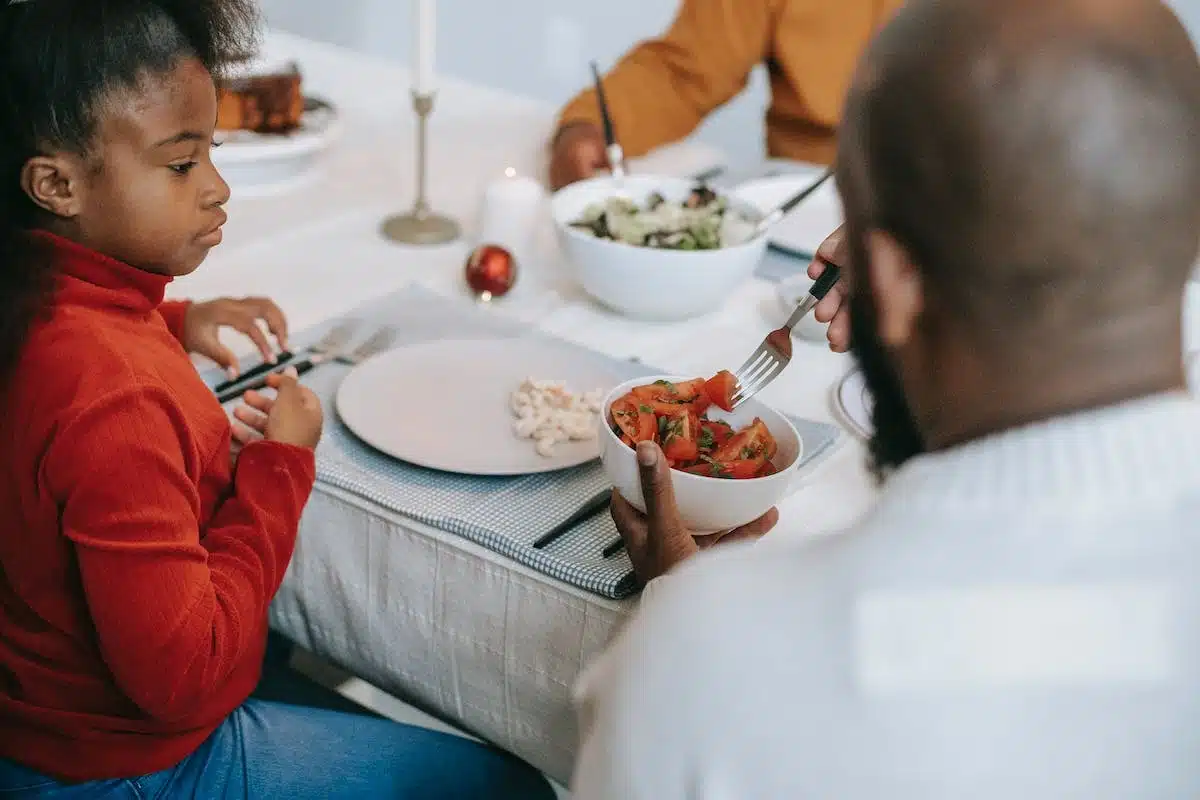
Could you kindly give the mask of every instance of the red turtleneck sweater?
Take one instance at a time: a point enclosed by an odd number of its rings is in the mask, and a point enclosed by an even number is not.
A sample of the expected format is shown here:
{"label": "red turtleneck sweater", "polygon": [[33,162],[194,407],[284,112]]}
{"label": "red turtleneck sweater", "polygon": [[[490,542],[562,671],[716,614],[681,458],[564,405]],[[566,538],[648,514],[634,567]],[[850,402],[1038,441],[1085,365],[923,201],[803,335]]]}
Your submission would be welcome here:
{"label": "red turtleneck sweater", "polygon": [[2,405],[0,442],[0,756],[59,778],[74,781],[135,776],[171,767],[189,754],[250,694],[259,677],[267,629],[267,609],[291,558],[301,512],[315,481],[314,455],[309,450],[263,441],[246,446],[233,469],[229,420],[197,373],[178,340],[184,307],[161,302],[169,279],[129,267],[59,238],[44,236],[58,255],[60,277],[51,316],[34,327]]}

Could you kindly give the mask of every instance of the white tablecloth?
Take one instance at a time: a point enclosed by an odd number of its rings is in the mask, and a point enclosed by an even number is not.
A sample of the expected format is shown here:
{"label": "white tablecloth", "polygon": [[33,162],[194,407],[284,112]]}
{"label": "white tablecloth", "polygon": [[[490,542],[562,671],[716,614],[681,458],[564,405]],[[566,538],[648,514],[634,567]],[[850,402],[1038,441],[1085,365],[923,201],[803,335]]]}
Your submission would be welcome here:
{"label": "white tablecloth", "polygon": [[[634,601],[612,602],[557,583],[457,537],[374,508],[333,488],[319,488],[307,510],[294,561],[272,611],[273,624],[304,647],[521,755],[560,781],[568,777],[576,741],[568,693],[582,665],[603,647]],[[406,72],[392,65],[288,36],[273,35],[269,49],[299,58],[309,90],[334,100],[344,117],[345,135],[307,185],[273,197],[233,198],[225,243],[196,274],[174,284],[170,294],[201,299],[218,295],[270,294],[285,308],[295,329],[306,328],[414,281],[468,303],[460,281],[467,244],[419,250],[384,243],[376,230],[385,213],[407,208],[412,199],[412,124]],[[633,323],[596,307],[573,289],[562,265],[549,260],[529,266],[513,299],[497,310],[533,320],[545,331],[621,358],[637,357],[680,373],[703,373],[741,360],[780,319],[770,286],[752,281],[711,317],[678,324]],[[553,110],[521,98],[448,81],[442,87],[432,125],[432,204],[471,225],[482,186],[509,165],[539,175]],[[776,539],[824,534],[843,527],[870,506],[874,490],[864,470],[862,447],[848,436],[846,442],[782,508]],[[790,413],[829,421],[831,388],[851,362],[818,345],[797,342],[794,362],[763,398]],[[660,168],[686,175],[711,163],[713,152],[685,146],[660,156]]]}

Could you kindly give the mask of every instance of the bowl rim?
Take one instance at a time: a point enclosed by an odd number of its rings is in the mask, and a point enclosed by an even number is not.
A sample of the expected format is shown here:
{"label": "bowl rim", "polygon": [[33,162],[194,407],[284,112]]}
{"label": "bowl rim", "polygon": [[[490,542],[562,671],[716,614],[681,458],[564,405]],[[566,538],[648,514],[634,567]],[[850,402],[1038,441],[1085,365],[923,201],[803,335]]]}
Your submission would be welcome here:
{"label": "bowl rim", "polygon": [[[590,184],[616,181],[611,176],[599,175],[561,187],[550,195],[550,210],[554,225],[561,233],[578,241],[586,241],[608,246],[616,246],[644,252],[667,253],[691,257],[746,250],[758,246],[765,247],[769,240],[769,231],[756,232],[748,239],[735,245],[707,250],[681,250],[648,247],[611,239],[604,239],[584,234],[572,227],[559,213],[559,198]],[[757,219],[763,219],[767,214],[729,189],[709,187],[719,196],[756,215]],[[646,180],[682,185],[700,185],[691,179],[655,174],[637,174],[625,178],[639,181]]]}
{"label": "bowl rim", "polygon": [[[797,454],[790,464],[771,475],[739,480],[733,480],[689,473],[674,469],[670,470],[672,481],[681,478],[707,482],[715,482],[723,484],[744,484],[750,482],[768,481],[788,477],[797,470],[804,454],[804,442],[794,425],[784,413],[752,397],[748,402],[754,402],[775,414],[782,420],[797,442]],[[673,374],[656,374],[630,379],[614,387],[606,396],[602,406],[599,422],[608,441],[618,446],[629,453],[631,457],[636,457],[636,451],[623,443],[612,430],[609,421],[609,408],[616,398],[636,387],[660,380],[679,382],[695,379]]]}

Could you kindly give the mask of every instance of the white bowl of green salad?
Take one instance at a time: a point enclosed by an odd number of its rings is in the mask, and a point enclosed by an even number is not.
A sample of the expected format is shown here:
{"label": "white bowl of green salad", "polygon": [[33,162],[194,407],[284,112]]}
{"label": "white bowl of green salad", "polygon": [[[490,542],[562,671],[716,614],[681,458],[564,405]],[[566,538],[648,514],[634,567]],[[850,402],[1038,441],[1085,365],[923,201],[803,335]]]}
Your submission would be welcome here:
{"label": "white bowl of green salad", "polygon": [[762,213],[750,204],[690,180],[657,176],[629,175],[622,178],[598,177],[567,186],[553,195],[552,210],[561,246],[584,290],[597,301],[629,317],[657,321],[680,320],[718,310],[738,286],[749,279],[763,256],[768,239],[754,231]]}

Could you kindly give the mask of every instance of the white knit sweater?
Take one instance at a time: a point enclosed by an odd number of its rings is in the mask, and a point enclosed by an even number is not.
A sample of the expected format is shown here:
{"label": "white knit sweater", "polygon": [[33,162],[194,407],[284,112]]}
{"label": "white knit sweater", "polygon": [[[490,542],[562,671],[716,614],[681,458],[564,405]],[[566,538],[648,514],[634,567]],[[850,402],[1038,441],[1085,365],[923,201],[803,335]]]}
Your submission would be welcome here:
{"label": "white knit sweater", "polygon": [[583,741],[575,781],[576,800],[778,799],[1137,800],[1200,798],[1200,404],[1173,394],[1033,425],[915,460],[890,480],[877,507],[861,525],[842,536],[796,544],[733,548],[701,558],[656,585],[627,629],[584,677],[579,688]]}

